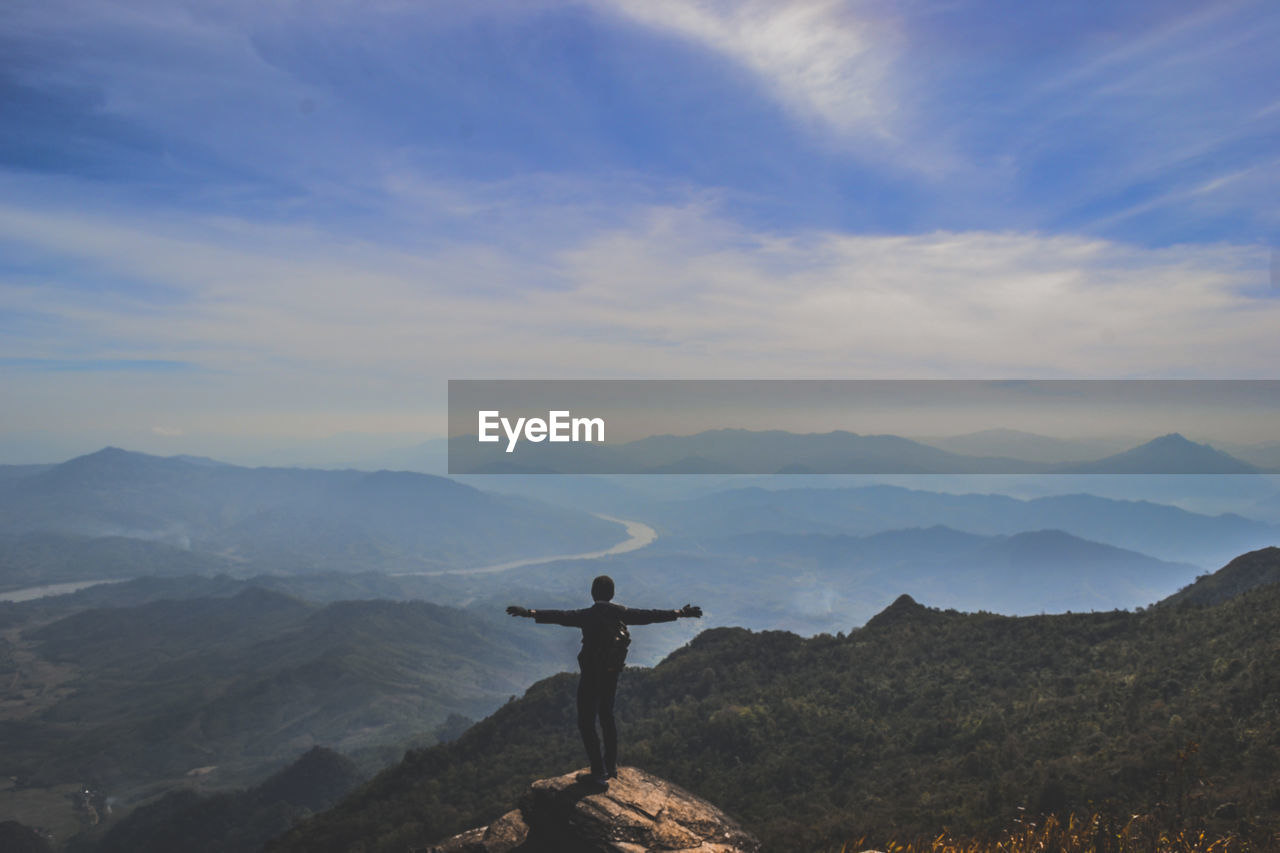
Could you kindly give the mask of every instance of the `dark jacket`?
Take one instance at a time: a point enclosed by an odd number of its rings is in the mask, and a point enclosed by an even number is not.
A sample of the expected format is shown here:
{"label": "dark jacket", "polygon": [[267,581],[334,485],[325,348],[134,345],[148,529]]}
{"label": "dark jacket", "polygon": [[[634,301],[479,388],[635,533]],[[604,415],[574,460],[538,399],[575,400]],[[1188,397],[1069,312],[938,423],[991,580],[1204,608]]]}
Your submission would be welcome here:
{"label": "dark jacket", "polygon": [[675,610],[645,609],[631,609],[617,603],[596,601],[591,607],[577,610],[535,610],[534,615],[535,622],[581,628],[583,633],[582,650],[578,655],[579,667],[585,671],[598,648],[612,633],[618,622],[628,625],[639,625],[675,621],[680,614]]}

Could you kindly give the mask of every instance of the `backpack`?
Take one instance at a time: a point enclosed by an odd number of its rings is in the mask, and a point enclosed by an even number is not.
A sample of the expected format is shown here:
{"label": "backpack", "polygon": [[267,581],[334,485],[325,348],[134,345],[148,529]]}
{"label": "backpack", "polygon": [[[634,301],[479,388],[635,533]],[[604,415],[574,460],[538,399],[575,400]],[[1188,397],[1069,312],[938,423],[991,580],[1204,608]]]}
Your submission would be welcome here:
{"label": "backpack", "polygon": [[624,667],[631,640],[628,628],[621,620],[616,620],[603,627],[601,632],[597,634],[597,639],[592,645],[591,663],[594,671],[607,673],[620,672]]}

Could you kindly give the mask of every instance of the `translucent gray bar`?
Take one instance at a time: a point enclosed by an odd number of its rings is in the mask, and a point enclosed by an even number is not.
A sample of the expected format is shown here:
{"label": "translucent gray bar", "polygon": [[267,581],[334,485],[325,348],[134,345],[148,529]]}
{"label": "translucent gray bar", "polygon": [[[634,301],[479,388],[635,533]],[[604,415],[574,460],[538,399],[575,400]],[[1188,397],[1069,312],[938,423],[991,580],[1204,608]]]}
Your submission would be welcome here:
{"label": "translucent gray bar", "polygon": [[450,380],[449,385],[449,474],[1254,474],[1280,471],[1280,380]]}

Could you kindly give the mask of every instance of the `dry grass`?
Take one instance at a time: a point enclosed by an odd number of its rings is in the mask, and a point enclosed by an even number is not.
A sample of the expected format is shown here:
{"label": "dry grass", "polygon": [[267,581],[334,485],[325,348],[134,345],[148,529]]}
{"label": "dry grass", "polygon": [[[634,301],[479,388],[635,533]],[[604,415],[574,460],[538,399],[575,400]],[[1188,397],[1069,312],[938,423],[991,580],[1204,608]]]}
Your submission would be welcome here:
{"label": "dry grass", "polygon": [[[880,849],[885,853],[1246,853],[1264,849],[1248,843],[1232,834],[1212,838],[1203,831],[1184,830],[1175,831],[1161,830],[1152,815],[1134,815],[1122,821],[1095,814],[1083,817],[1072,815],[1064,820],[1052,816],[1039,821],[1020,821],[1012,828],[991,839],[956,838],[945,832],[934,838],[901,843],[892,842]],[[868,849],[863,842],[845,845],[828,853],[854,853]]]}

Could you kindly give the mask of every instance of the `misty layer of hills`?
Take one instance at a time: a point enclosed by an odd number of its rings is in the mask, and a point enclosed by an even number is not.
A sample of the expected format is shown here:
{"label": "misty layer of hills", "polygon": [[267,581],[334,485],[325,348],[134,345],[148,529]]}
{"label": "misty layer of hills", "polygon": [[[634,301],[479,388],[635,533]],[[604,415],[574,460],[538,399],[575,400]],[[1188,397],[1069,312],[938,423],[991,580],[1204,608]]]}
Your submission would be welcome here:
{"label": "misty layer of hills", "polygon": [[[161,458],[109,448],[53,466],[13,466],[0,480],[0,535],[12,536],[33,533],[149,540],[211,556],[228,562],[272,571],[355,570],[420,571],[491,564],[524,557],[582,552],[609,547],[625,537],[617,525],[584,513],[529,500],[483,492],[445,478],[407,472],[374,472],[242,467],[186,457]],[[24,582],[29,573],[9,573],[8,562],[0,586]],[[35,548],[29,540],[0,546],[19,551]],[[146,562],[177,562],[171,554],[161,553]],[[60,581],[75,573],[64,569],[56,577]]]}
{"label": "misty layer of hills", "polygon": [[1143,553],[1165,560],[1217,567],[1239,553],[1273,544],[1278,534],[1275,526],[1232,514],[1209,516],[1146,501],[1120,501],[1086,494],[1064,495],[1026,500],[995,494],[944,494],[883,485],[848,489],[736,489],[654,507],[650,518],[672,537],[720,538],[760,532],[864,536],[889,530],[940,525],[983,535],[1012,535],[1028,531],[1059,530],[1084,539]]}
{"label": "misty layer of hills", "polygon": [[123,579],[140,576],[177,576],[210,575],[242,569],[243,564],[220,555],[195,551],[160,542],[123,536],[100,537],[41,532],[0,535],[0,590],[56,584],[93,579]]}
{"label": "misty layer of hills", "polygon": [[831,535],[747,534],[706,544],[706,550],[734,556],[759,573],[766,567],[795,581],[812,578],[811,607],[820,602],[833,611],[859,615],[859,624],[902,592],[928,598],[947,608],[1017,614],[1143,607],[1188,581],[1197,571],[1193,565],[1162,561],[1139,553],[1084,540],[1058,530],[1033,531],[1006,536],[986,536],[939,527],[884,532],[862,537]]}
{"label": "misty layer of hills", "polygon": [[[1070,454],[1064,441],[1054,454],[1045,441],[1033,442],[1021,437],[1000,441],[943,442],[947,446],[979,451],[974,456],[894,435],[862,435],[845,431],[801,434],[775,430],[715,429],[691,435],[657,435],[615,445],[531,443],[478,443],[473,435],[450,438],[449,471],[462,474],[782,474],[1256,474],[1266,470],[1206,444],[1194,442],[1175,432],[1107,455],[1067,461],[1044,461]],[[1015,452],[1025,452],[1033,458],[1016,458]]]}
{"label": "misty layer of hills", "polygon": [[[580,508],[571,509],[420,474],[244,468],[191,457],[160,458],[110,449],[58,465],[0,467],[0,590],[72,581],[135,578],[48,599],[0,605],[0,777],[20,780],[0,793],[0,804],[42,802],[35,815],[66,808],[66,792],[87,784],[133,806],[173,787],[249,785],[319,743],[375,769],[412,747],[452,737],[542,676],[572,667],[577,633],[508,619],[504,606],[583,607],[594,574],[614,575],[622,602],[646,608],[701,603],[706,618],[635,631],[631,663],[652,665],[708,628],[783,629],[805,635],[852,632],[905,592],[936,607],[1018,614],[1140,608],[1177,591],[1188,601],[1220,604],[1272,577],[1266,558],[1192,581],[1240,553],[1280,542],[1276,526],[1235,514],[1208,515],[1161,504],[1080,494],[1025,499],[989,494],[950,494],[884,485],[842,488],[719,488],[700,478],[658,478],[644,491],[605,479],[533,477]],[[606,549],[623,538],[621,525],[590,515],[601,510],[654,526],[658,540],[639,551],[595,559],[555,560],[494,574],[407,574]],[[194,825],[225,820],[241,800],[206,802],[183,794],[123,839],[196,837],[160,828],[171,812]],[[731,657],[706,659],[688,695],[714,696],[727,689],[743,709],[758,675]],[[278,809],[249,797],[255,839],[312,806],[297,803]],[[440,806],[466,824],[488,794],[461,784],[466,801]],[[536,728],[569,712],[572,696],[539,707]],[[899,656],[874,678],[895,683],[915,665]],[[1106,614],[1117,625],[1165,625],[1146,614]],[[699,705],[698,710],[734,725],[739,711]],[[516,748],[522,760],[547,757],[530,741]],[[734,654],[770,656],[744,639]],[[476,485],[515,485],[514,479],[476,477]],[[982,625],[1057,623],[1005,622],[986,613]],[[783,717],[765,715],[773,738]],[[671,742],[670,748],[704,750],[706,745]],[[802,654],[784,665],[806,669]],[[571,724],[558,742],[573,744]],[[711,776],[682,776],[704,786]]]}
{"label": "misty layer of hills", "polygon": [[684,640],[686,629],[719,625],[788,630],[803,634],[843,631],[860,625],[903,592],[924,597],[944,607],[1018,614],[1143,607],[1193,581],[1201,570],[1196,566],[1158,560],[1138,553],[1082,540],[1058,531],[1038,531],[1008,536],[985,536],[939,527],[877,533],[865,537],[758,533],[702,541],[678,551],[660,545],[604,561],[565,561],[527,567],[496,584],[493,578],[465,577],[439,580],[418,588],[429,598],[447,603],[465,603],[468,610],[497,612],[513,601],[553,607],[583,606],[593,576],[605,570],[616,580],[621,600],[643,606],[672,606],[687,600],[702,603],[706,615],[698,626],[682,623],[666,631],[634,631],[634,660],[650,664]]}
{"label": "misty layer of hills", "polygon": [[[55,466],[0,466],[0,545],[0,590],[67,581],[152,576],[413,572],[475,566],[512,559],[591,551],[617,543],[623,536],[620,526],[579,510],[484,491],[440,477],[406,473],[244,468],[188,458],[160,458],[108,449]],[[1275,542],[1276,526],[1234,514],[1208,515],[1145,501],[1123,501],[1079,493],[1026,500],[995,494],[949,494],[883,485],[854,488],[732,488],[690,499],[648,497],[598,478],[579,478],[545,492],[584,507],[602,507],[654,525],[660,539],[643,554],[658,553],[677,564],[697,556],[743,554],[733,537],[753,537],[771,556],[837,570],[843,560],[849,585],[870,562],[909,568],[914,540],[939,552],[921,559],[937,575],[949,548],[936,537],[904,537],[902,554],[880,551],[876,543],[853,539],[941,525],[963,533],[996,538],[1039,533],[983,552],[965,547],[949,565],[957,594],[968,571],[981,571],[988,556],[998,570],[1003,547],[1029,576],[1041,572],[1042,585],[985,606],[1012,612],[1139,605],[1189,582],[1186,566],[1212,569],[1237,554]],[[485,585],[420,585],[396,595],[383,580],[358,597],[423,597],[456,604],[484,593]],[[1071,539],[1051,540],[1047,530],[1135,553],[1131,570]],[[1093,591],[1056,583],[1056,574],[1076,570]],[[1171,564],[1163,583],[1146,556]],[[1088,578],[1089,567],[1103,562],[1116,570],[1098,573]],[[947,606],[970,606],[974,600],[951,597]],[[511,478],[495,478],[493,487],[515,486]],[[537,483],[554,483],[562,478],[532,477]],[[846,539],[802,541],[808,535]]]}

